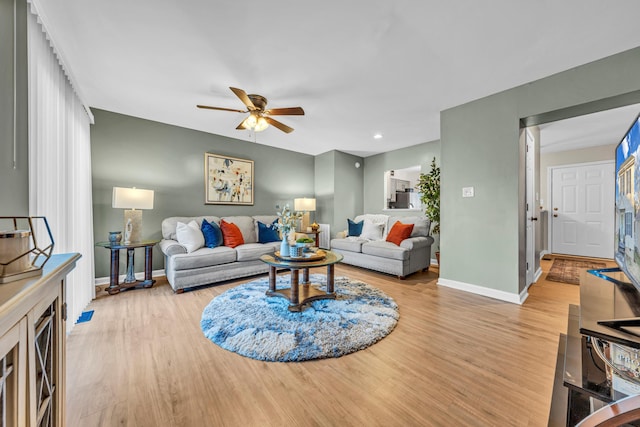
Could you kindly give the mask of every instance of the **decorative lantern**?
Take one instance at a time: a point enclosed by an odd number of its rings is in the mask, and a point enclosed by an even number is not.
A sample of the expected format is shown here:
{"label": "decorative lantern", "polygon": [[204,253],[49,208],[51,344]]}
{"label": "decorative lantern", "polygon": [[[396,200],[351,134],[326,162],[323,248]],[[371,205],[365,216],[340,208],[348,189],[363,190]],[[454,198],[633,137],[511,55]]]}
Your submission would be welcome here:
{"label": "decorative lantern", "polygon": [[[45,217],[0,217],[0,283],[5,283],[30,277],[40,275],[43,267],[51,256],[54,243],[48,223]],[[39,246],[36,234],[42,239]],[[45,246],[41,246],[44,240]]]}

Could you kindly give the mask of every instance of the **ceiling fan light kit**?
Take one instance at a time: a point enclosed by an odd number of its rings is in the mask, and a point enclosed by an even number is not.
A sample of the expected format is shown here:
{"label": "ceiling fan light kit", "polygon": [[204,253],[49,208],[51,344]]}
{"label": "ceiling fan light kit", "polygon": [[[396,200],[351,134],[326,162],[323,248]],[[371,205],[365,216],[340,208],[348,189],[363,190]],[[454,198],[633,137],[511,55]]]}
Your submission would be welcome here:
{"label": "ceiling fan light kit", "polygon": [[286,133],[291,133],[294,129],[270,117],[276,115],[305,115],[304,110],[300,107],[280,108],[265,110],[267,103],[267,99],[261,95],[251,94],[247,95],[245,91],[241,89],[230,87],[236,96],[244,103],[247,108],[245,111],[220,107],[216,107],[203,105],[197,105],[198,108],[245,113],[250,114],[235,128],[239,130],[251,130],[258,132],[265,130],[271,125]]}
{"label": "ceiling fan light kit", "polygon": [[253,112],[240,124],[245,129],[249,129],[258,132],[265,130],[269,125],[269,124],[264,117]]}

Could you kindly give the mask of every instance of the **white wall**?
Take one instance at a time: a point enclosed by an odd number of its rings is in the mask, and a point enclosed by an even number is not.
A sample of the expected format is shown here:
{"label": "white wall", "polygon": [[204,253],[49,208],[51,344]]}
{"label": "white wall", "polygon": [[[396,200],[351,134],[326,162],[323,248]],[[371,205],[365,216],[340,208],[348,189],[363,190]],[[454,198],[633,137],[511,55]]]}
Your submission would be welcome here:
{"label": "white wall", "polygon": [[546,154],[541,154],[540,159],[540,195],[541,205],[545,210],[549,210],[548,189],[548,168],[554,166],[584,163],[608,160],[615,160],[615,150],[616,144],[567,151],[559,152],[554,152]]}

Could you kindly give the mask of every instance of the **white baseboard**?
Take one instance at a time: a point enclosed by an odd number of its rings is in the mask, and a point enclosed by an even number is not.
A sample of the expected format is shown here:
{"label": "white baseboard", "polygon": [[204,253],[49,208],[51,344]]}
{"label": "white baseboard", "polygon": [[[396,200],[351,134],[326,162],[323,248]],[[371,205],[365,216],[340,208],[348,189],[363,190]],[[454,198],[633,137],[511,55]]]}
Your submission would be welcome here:
{"label": "white baseboard", "polygon": [[[96,279],[95,277],[94,286],[104,285],[110,283],[110,277],[101,277]],[[152,270],[152,277],[156,277],[165,276],[164,268],[160,270]],[[137,280],[144,280],[144,272],[136,272],[135,276]],[[127,274],[119,275],[119,281],[121,284]]]}
{"label": "white baseboard", "polygon": [[546,255],[551,253],[549,251],[545,249],[540,252],[539,258],[541,259]]}
{"label": "white baseboard", "polygon": [[540,267],[539,267],[536,272],[534,276],[533,282],[536,283],[541,276],[542,274],[542,271]]}
{"label": "white baseboard", "polygon": [[507,302],[521,305],[528,298],[528,293],[526,289],[519,294],[515,294],[498,290],[488,288],[481,286],[456,281],[447,279],[439,278],[436,284],[472,293],[488,297]]}

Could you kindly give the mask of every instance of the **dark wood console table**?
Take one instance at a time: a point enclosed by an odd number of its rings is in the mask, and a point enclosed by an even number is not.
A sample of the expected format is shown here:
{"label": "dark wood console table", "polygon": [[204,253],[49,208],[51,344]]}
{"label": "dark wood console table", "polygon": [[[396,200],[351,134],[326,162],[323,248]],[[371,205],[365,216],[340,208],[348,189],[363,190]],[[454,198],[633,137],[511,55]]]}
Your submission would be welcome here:
{"label": "dark wood console table", "polygon": [[640,327],[633,327],[623,330],[603,325],[602,321],[640,317],[640,292],[631,284],[623,273],[616,269],[605,269],[592,272],[582,272],[580,284],[580,306],[570,305],[569,310],[567,333],[560,336],[555,378],[548,426],[574,426],[594,411],[628,396],[627,390],[640,387],[616,377],[598,355],[598,341],[619,344],[633,351],[640,350]]}
{"label": "dark wood console table", "polygon": [[[113,244],[109,242],[102,242],[96,243],[96,246],[103,247],[110,250],[111,254],[110,273],[110,284],[106,291],[111,295],[117,294],[122,290],[139,287],[148,288],[152,287],[155,282],[152,278],[152,247],[157,244],[160,240],[146,240],[144,241]],[[145,261],[144,280],[138,280],[135,278],[134,261],[134,252],[136,248],[145,248]],[[127,274],[122,284],[119,283],[119,254],[122,249],[127,249]]]}
{"label": "dark wood console table", "polygon": [[[290,304],[288,310],[294,312],[298,312],[302,311],[304,305],[315,300],[324,299],[335,299],[336,297],[334,290],[334,278],[335,264],[342,261],[343,255],[329,251],[325,251],[325,256],[321,259],[312,261],[310,260],[289,260],[281,258],[275,255],[262,255],[259,259],[269,265],[269,288],[266,293],[267,296],[273,296],[282,297],[288,299]],[[320,267],[327,266],[327,275],[326,292],[318,289],[309,282],[309,268]],[[285,268],[291,270],[291,284],[290,288],[276,289],[276,272],[277,268]],[[299,270],[302,270],[303,274],[302,283],[299,283]]]}

